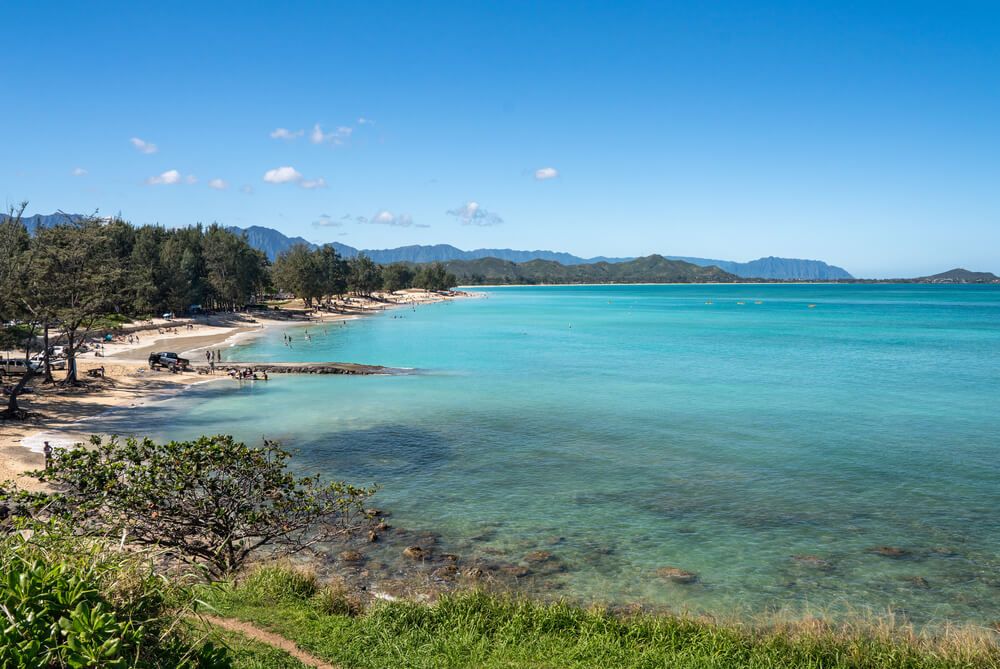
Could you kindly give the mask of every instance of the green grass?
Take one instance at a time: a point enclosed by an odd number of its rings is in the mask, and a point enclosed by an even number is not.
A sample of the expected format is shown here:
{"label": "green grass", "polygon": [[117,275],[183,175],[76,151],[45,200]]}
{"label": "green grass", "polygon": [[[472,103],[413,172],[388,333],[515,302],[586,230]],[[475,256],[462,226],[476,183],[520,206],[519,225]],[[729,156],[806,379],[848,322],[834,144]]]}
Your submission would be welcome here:
{"label": "green grass", "polygon": [[306,669],[305,665],[285,652],[262,643],[251,640],[238,633],[212,628],[208,633],[210,638],[216,645],[225,646],[228,650],[233,669]]}
{"label": "green grass", "polygon": [[445,596],[432,606],[407,602],[377,603],[360,615],[349,615],[345,592],[319,589],[309,577],[275,567],[253,573],[239,585],[217,587],[205,596],[223,614],[245,619],[285,636],[317,656],[348,668],[562,668],[604,667],[627,668],[845,668],[880,667],[906,669],[934,669],[948,667],[1000,667],[1000,648],[985,636],[966,634],[929,640],[871,628],[863,630],[833,629],[815,623],[754,630],[674,616],[637,616],[624,619],[600,610],[587,610],[563,604],[546,605],[477,591]]}

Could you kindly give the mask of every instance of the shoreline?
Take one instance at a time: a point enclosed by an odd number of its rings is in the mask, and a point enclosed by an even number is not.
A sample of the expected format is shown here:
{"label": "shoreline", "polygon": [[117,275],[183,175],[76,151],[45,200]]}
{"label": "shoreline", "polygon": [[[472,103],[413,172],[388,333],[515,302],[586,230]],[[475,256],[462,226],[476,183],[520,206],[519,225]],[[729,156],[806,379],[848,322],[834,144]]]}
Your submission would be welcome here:
{"label": "shoreline", "polygon": [[[395,301],[360,298],[336,305],[344,311],[306,310],[300,301],[289,301],[272,318],[257,312],[248,317],[242,314],[171,320],[155,319],[147,324],[145,330],[132,331],[77,356],[78,373],[84,385],[78,388],[32,384],[32,391],[19,397],[19,405],[38,415],[27,421],[0,421],[0,482],[11,480],[28,489],[37,488],[37,482],[23,476],[25,472],[45,466],[41,448],[46,440],[56,445],[70,445],[81,442],[81,434],[73,429],[76,424],[112,413],[171,399],[197,385],[228,379],[226,375],[206,376],[195,371],[175,373],[147,369],[148,354],[155,351],[173,350],[183,357],[190,357],[193,364],[204,363],[197,354],[208,349],[227,349],[271,331],[326,322],[351,321],[399,307],[427,304],[476,296],[468,293],[445,295],[419,290],[408,290],[395,295]],[[86,372],[104,367],[105,377],[90,379]],[[58,381],[65,372],[55,369],[53,375]],[[128,342],[128,334],[136,338]]]}

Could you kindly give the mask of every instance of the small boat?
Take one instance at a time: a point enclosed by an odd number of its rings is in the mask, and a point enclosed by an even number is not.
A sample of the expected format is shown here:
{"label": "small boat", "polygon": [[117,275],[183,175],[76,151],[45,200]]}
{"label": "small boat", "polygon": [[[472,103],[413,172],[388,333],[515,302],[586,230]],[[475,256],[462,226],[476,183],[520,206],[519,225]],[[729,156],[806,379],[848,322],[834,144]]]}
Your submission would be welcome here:
{"label": "small boat", "polygon": [[809,303],[808,308],[816,308],[817,305],[815,304],[810,304]]}

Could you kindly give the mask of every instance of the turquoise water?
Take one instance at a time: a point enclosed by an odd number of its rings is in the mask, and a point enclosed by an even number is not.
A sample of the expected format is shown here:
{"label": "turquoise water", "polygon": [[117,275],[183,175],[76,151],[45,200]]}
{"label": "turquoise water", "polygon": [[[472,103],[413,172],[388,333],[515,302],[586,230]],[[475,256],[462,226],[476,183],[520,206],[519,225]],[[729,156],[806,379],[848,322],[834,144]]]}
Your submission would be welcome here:
{"label": "turquoise water", "polygon": [[[231,359],[353,361],[419,369],[416,375],[373,377],[278,377],[265,384],[216,383],[128,417],[110,418],[110,429],[176,436],[225,431],[253,441],[264,435],[285,440],[303,467],[355,482],[380,484],[379,505],[392,510],[395,525],[440,531],[447,547],[463,554],[501,555],[514,562],[532,549],[550,550],[567,569],[547,579],[561,596],[618,603],[636,602],[718,613],[768,609],[900,612],[917,621],[994,621],[1000,616],[1000,290],[994,287],[887,285],[695,285],[496,288],[486,290],[487,297],[399,310],[344,325],[310,326],[311,342],[297,329],[289,349],[278,332],[226,352]],[[697,584],[667,582],[654,572],[665,565],[699,573]],[[902,548],[907,556],[893,559],[871,551],[882,544]]]}

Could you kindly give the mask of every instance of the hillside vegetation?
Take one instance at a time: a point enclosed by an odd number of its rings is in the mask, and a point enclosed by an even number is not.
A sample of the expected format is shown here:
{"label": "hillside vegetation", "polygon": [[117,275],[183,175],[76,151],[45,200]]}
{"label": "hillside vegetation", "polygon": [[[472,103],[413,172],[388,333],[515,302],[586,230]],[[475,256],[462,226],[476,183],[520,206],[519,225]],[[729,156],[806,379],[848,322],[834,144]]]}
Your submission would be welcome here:
{"label": "hillside vegetation", "polygon": [[599,283],[693,283],[738,281],[739,278],[716,267],[703,267],[682,261],[670,260],[657,254],[625,262],[617,263],[602,262],[566,266],[553,261],[535,260],[522,263],[516,263],[495,258],[485,258],[471,261],[457,260],[444,262],[445,270],[456,277],[461,285],[518,284],[576,284]]}

